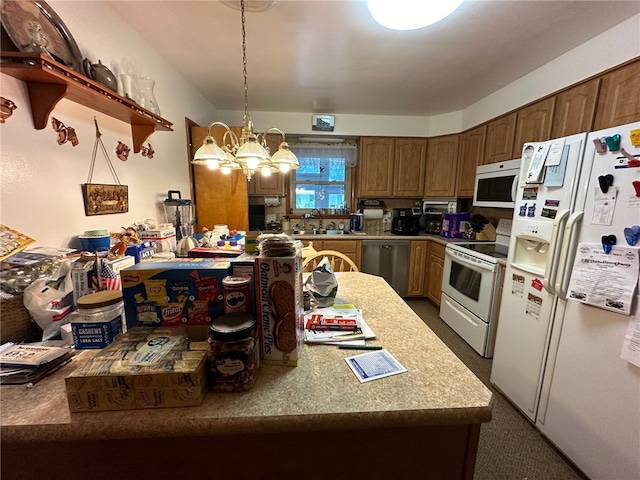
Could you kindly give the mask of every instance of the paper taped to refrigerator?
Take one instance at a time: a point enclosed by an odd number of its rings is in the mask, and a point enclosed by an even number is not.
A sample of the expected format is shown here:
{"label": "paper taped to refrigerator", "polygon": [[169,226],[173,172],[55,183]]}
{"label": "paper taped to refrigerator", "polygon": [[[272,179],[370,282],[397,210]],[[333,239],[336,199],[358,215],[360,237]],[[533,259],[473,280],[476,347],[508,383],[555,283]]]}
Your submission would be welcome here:
{"label": "paper taped to refrigerator", "polygon": [[567,298],[614,312],[626,315],[630,315],[633,297],[638,282],[639,260],[639,253],[638,249],[616,246],[612,246],[610,253],[605,255],[602,244],[588,243],[580,243],[576,252],[576,256],[568,290]]}

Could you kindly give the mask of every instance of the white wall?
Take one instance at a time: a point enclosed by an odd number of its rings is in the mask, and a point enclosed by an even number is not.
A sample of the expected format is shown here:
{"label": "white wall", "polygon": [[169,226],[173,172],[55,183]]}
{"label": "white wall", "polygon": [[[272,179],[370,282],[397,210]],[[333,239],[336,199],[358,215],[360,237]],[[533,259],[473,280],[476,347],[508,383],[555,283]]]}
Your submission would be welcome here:
{"label": "white wall", "polygon": [[[64,21],[84,55],[95,61],[99,59],[113,71],[148,75],[156,80],[155,95],[164,118],[173,123],[174,132],[157,131],[148,138],[157,154],[151,160],[133,152],[130,125],[66,100],[59,101],[52,115],[75,129],[81,143],[77,147],[57,145],[55,132],[49,125],[43,130],[34,130],[25,83],[0,74],[0,95],[14,101],[18,108],[0,129],[0,222],[34,237],[40,245],[80,247],[75,237],[86,230],[104,228],[114,231],[147,218],[161,220],[157,206],[169,189],[179,189],[188,197],[189,183],[184,117],[204,125],[216,118],[232,125],[242,125],[242,112],[217,111],[182,76],[172,69],[156,51],[107,6],[99,2],[49,0],[49,4]],[[640,55],[640,14],[632,18],[464,110],[434,117],[409,117],[354,115],[336,115],[336,135],[432,136],[458,132],[561,88]],[[85,217],[80,184],[86,183],[95,137],[93,116],[98,120],[103,140],[121,182],[129,186],[129,213]],[[288,133],[311,134],[311,113],[251,112],[258,132],[275,125]],[[112,179],[103,156],[98,152],[93,183],[111,183]],[[132,147],[128,162],[118,161],[113,151],[118,140]]]}
{"label": "white wall", "polygon": [[[115,231],[147,218],[163,221],[156,204],[166,198],[167,190],[179,189],[185,198],[190,197],[185,124],[185,116],[202,125],[216,115],[216,110],[146,42],[106,5],[98,2],[48,0],[49,5],[61,17],[78,44],[83,55],[97,63],[98,58],[115,73],[124,72],[148,75],[156,80],[155,95],[163,118],[173,123],[173,132],[157,131],[147,139],[155,151],[153,160],[134,153],[130,125],[65,99],[59,102],[51,115],[75,129],[80,142],[75,148],[69,143],[58,146],[55,132],[48,123],[44,130],[35,130],[32,121],[26,84],[7,75],[0,75],[0,95],[15,102],[18,108],[0,129],[1,152],[0,173],[0,222],[35,238],[39,245],[80,247],[76,237],[86,230],[102,228]],[[129,213],[85,217],[81,187],[87,180],[95,140],[94,115],[97,119],[103,141],[121,183],[129,187]],[[114,183],[103,154],[98,150],[92,183]],[[131,147],[128,161],[123,162],[117,159],[113,150],[119,140]]]}

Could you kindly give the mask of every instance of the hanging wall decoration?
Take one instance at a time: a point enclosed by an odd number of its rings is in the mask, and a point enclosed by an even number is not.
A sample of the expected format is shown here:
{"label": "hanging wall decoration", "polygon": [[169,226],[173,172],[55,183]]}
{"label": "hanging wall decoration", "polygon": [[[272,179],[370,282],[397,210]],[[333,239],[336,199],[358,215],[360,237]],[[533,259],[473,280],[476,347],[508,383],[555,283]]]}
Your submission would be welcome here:
{"label": "hanging wall decoration", "polygon": [[141,155],[150,159],[152,159],[155,152],[152,147],[150,143],[147,143],[148,147],[142,146],[141,149]]}
{"label": "hanging wall decoration", "polygon": [[[98,215],[123,213],[128,212],[128,186],[120,184],[118,177],[101,139],[101,133],[98,127],[97,121],[94,116],[94,120],[96,131],[96,140],[94,146],[87,183],[82,185],[85,210],[85,215],[89,216]],[[97,184],[91,183],[93,175],[98,146],[100,147],[112,175],[116,183],[114,184]]]}
{"label": "hanging wall decoration", "polygon": [[130,152],[130,148],[125,144],[119,141],[118,142],[115,151],[117,158],[121,160],[122,161],[126,161],[128,160],[128,156]]}
{"label": "hanging wall decoration", "polygon": [[0,96],[0,123],[5,123],[5,120],[9,118],[17,107],[14,102],[10,100]]}
{"label": "hanging wall decoration", "polygon": [[52,128],[56,131],[58,135],[57,142],[60,146],[70,141],[73,147],[78,146],[79,142],[74,128],[65,126],[62,122],[54,117],[52,117]]}

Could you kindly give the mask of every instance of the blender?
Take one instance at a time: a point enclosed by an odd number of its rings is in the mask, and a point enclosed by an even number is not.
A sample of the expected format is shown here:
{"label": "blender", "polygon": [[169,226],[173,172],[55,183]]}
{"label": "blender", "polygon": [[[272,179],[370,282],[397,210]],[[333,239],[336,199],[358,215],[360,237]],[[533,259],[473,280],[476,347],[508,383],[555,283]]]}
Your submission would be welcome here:
{"label": "blender", "polygon": [[164,202],[165,220],[175,226],[177,243],[176,252],[176,256],[181,257],[187,257],[189,249],[199,246],[198,242],[193,236],[193,225],[195,222],[195,205],[191,200],[181,198],[181,191],[171,190],[168,193],[168,197]]}

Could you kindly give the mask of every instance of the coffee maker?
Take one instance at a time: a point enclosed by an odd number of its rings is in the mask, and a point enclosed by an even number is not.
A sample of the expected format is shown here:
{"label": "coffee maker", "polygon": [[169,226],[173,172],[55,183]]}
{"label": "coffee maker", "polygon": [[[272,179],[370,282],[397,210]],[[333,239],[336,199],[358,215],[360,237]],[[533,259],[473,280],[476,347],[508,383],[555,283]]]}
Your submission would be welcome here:
{"label": "coffee maker", "polygon": [[391,233],[399,235],[418,235],[419,230],[420,208],[415,209],[411,208],[392,208],[392,222]]}

